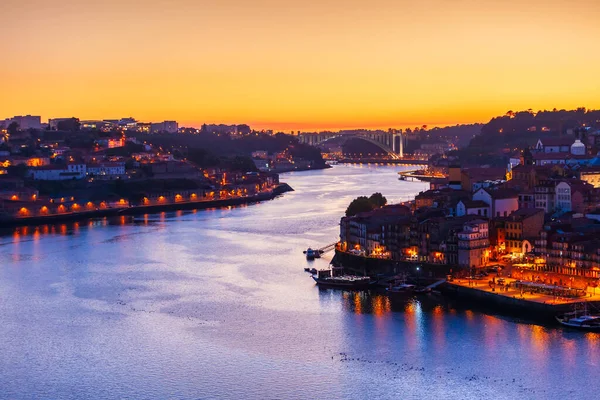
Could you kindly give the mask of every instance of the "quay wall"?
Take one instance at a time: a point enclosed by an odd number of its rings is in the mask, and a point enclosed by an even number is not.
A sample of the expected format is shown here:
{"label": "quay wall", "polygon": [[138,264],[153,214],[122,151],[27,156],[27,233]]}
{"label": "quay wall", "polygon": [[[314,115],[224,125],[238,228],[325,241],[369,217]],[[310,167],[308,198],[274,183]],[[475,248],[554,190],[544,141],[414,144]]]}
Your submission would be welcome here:
{"label": "quay wall", "polygon": [[287,183],[282,183],[270,191],[244,197],[192,202],[194,201],[142,206],[137,206],[118,208],[110,208],[44,216],[11,218],[0,220],[0,227],[28,226],[90,219],[124,215],[138,215],[165,211],[188,210],[194,209],[199,210],[211,208],[227,207],[255,203],[262,201],[270,200],[286,192],[294,191]]}
{"label": "quay wall", "polygon": [[[561,304],[552,304],[544,303],[503,295],[498,293],[490,292],[471,287],[466,287],[447,282],[439,286],[439,290],[445,295],[466,301],[468,303],[481,305],[483,304],[495,307],[500,311],[516,313],[542,319],[551,319],[555,316],[563,313],[572,311],[575,303]],[[596,307],[600,306],[600,302],[586,302]]]}

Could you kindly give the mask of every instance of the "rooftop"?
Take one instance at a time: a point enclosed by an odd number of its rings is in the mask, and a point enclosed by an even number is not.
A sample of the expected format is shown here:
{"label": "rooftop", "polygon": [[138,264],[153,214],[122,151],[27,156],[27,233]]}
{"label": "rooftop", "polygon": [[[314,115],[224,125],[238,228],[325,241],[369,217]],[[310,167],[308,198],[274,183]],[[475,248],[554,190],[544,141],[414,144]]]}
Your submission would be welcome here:
{"label": "rooftop", "polygon": [[523,219],[530,217],[537,214],[544,214],[544,210],[543,209],[531,208],[521,208],[517,210],[516,210],[511,213],[509,217],[514,220]]}
{"label": "rooftop", "polygon": [[483,188],[486,192],[490,194],[493,199],[499,199],[518,198],[518,193],[516,190],[510,189],[498,188],[500,189]]}
{"label": "rooftop", "polygon": [[569,137],[549,137],[547,138],[543,138],[539,139],[543,146],[570,146],[574,143],[574,139]]}
{"label": "rooftop", "polygon": [[489,207],[489,205],[483,201],[481,200],[460,200],[465,206],[467,208],[482,208]]}

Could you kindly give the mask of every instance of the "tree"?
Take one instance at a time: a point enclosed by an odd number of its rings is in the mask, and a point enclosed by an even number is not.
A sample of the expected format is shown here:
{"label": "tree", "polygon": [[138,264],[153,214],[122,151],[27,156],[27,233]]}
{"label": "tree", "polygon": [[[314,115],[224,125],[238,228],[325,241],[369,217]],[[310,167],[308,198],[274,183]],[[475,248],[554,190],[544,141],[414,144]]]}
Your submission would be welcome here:
{"label": "tree", "polygon": [[236,171],[249,172],[253,172],[257,171],[257,168],[253,161],[250,157],[240,156],[235,156],[235,157],[227,161],[227,163],[232,170]]}
{"label": "tree", "polygon": [[78,118],[76,118],[72,117],[64,120],[59,121],[57,124],[57,130],[62,131],[70,131],[74,132],[80,130],[80,123]]}
{"label": "tree", "polygon": [[372,206],[379,208],[384,206],[387,204],[387,200],[381,193],[377,192],[375,193],[374,193],[369,197],[369,201],[374,205]]}
{"label": "tree", "polygon": [[11,176],[21,178],[25,178],[29,170],[29,168],[24,164],[20,164],[13,166],[9,166],[7,170],[8,175]]}
{"label": "tree", "polygon": [[353,216],[359,213],[365,212],[372,211],[375,207],[371,201],[365,196],[360,196],[352,201],[348,207],[346,211],[346,216]]}
{"label": "tree", "polygon": [[19,124],[15,121],[12,121],[7,128],[7,131],[9,135],[14,135],[18,132],[19,128]]}

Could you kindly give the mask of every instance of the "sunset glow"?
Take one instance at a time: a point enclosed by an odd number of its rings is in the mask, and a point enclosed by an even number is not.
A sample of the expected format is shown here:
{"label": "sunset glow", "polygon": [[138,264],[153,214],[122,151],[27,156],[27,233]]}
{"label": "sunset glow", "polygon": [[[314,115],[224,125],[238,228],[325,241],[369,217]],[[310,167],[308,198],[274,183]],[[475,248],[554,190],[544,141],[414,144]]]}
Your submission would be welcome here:
{"label": "sunset glow", "polygon": [[43,118],[76,116],[82,119],[132,117],[144,121],[178,120],[181,126],[198,126],[204,123],[248,123],[253,127],[290,130],[333,129],[349,127],[397,127],[483,122],[510,109],[600,108],[600,86],[598,40],[600,36],[600,4],[597,0],[459,1],[345,0],[298,1],[187,0],[159,1],[108,0],[100,2],[27,0],[3,0],[0,49],[7,59],[0,66],[2,81],[0,107],[6,115],[36,114]]}

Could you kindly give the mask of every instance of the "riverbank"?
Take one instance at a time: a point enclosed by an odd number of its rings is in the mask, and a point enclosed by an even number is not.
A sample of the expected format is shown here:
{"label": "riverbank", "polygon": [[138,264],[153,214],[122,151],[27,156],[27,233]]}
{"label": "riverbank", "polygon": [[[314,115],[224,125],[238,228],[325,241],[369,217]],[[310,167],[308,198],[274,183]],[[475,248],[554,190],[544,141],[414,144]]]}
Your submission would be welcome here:
{"label": "riverbank", "polygon": [[333,262],[343,266],[345,270],[353,274],[368,276],[387,275],[389,276],[399,274],[407,275],[419,279],[428,279],[435,280],[445,278],[448,274],[452,273],[452,266],[441,264],[419,263],[404,261],[396,261],[387,259],[355,255],[336,249]]}
{"label": "riverbank", "polygon": [[193,201],[151,205],[100,209],[44,216],[26,217],[13,218],[0,221],[1,227],[9,227],[39,225],[82,220],[100,218],[123,215],[136,215],[161,212],[165,211],[188,210],[194,209],[199,210],[213,208],[229,207],[255,203],[263,201],[271,200],[287,192],[295,190],[286,183],[282,183],[270,190],[255,194],[255,195],[214,200],[202,201]]}
{"label": "riverbank", "polygon": [[[522,289],[517,286],[518,280],[510,278],[505,278],[506,284],[502,286],[489,284],[490,277],[479,279],[456,279],[452,281],[446,282],[439,286],[439,290],[446,296],[459,299],[468,304],[479,304],[486,305],[501,313],[508,313],[520,315],[529,318],[554,321],[555,316],[571,311],[576,307],[582,308],[584,302],[600,309],[600,292],[596,294],[588,291],[584,296],[574,297],[559,297],[533,290]],[[343,267],[346,272],[353,274],[372,277],[397,275],[404,276],[412,282],[429,283],[436,280],[444,279],[459,267],[441,264],[418,263],[388,260],[371,257],[359,256],[337,250],[332,262]]]}
{"label": "riverbank", "polygon": [[277,174],[292,172],[310,171],[313,170],[322,170],[332,168],[331,166],[326,164],[327,165],[325,165],[321,167],[293,167],[276,168],[270,169],[266,172],[275,173],[279,173]]}
{"label": "riverbank", "polygon": [[440,287],[440,291],[444,294],[471,302],[482,303],[495,307],[503,311],[508,311],[534,317],[550,319],[557,315],[571,311],[576,307],[582,308],[585,302],[596,307],[600,306],[600,295],[589,294],[585,297],[569,298],[558,298],[540,293],[525,292],[512,287],[505,290],[501,287],[492,287],[482,280],[459,279],[452,282],[447,282]]}

